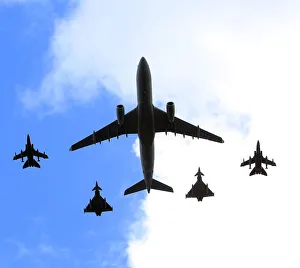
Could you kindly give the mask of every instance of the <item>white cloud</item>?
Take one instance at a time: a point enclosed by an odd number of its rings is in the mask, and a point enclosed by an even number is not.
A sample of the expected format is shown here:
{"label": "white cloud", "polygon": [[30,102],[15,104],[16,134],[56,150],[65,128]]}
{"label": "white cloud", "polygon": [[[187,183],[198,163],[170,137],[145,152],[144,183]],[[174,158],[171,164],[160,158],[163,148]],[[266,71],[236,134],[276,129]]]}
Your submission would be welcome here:
{"label": "white cloud", "polygon": [[[298,207],[300,200],[298,190],[300,185],[297,171],[298,152],[300,148],[298,120],[300,109],[298,105],[300,46],[300,22],[297,16],[299,9],[298,1],[254,1],[242,5],[237,1],[215,1],[208,3],[191,1],[131,1],[107,4],[101,1],[81,1],[75,10],[63,20],[57,22],[51,49],[53,57],[53,69],[44,80],[39,91],[27,93],[26,106],[34,105],[33,100],[59,110],[70,100],[80,103],[87,103],[99,95],[99,85],[106,85],[109,91],[116,94],[126,103],[136,101],[135,71],[140,57],[146,56],[152,72],[154,98],[158,103],[175,100],[177,114],[224,138],[225,144],[156,135],[156,150],[155,175],[174,188],[175,194],[152,191],[142,206],[146,215],[138,220],[131,231],[128,252],[131,267],[218,267],[222,266],[239,267],[299,267],[300,261],[298,250],[300,241]],[[268,177],[257,176],[249,177],[249,169],[239,167],[242,158],[253,154],[257,139],[261,140],[262,151],[277,162],[277,167],[268,169]],[[185,200],[184,195],[195,181],[194,175],[200,165],[205,179],[216,196],[201,201]],[[143,235],[135,234],[142,230]]]}

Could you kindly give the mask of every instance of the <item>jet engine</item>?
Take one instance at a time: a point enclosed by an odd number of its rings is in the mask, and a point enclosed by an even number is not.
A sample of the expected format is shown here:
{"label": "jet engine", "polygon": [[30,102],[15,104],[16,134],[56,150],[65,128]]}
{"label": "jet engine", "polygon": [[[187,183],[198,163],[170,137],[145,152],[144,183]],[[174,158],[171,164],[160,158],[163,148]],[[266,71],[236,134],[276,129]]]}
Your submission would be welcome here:
{"label": "jet engine", "polygon": [[249,156],[249,169],[251,169],[251,156]]}
{"label": "jet engine", "polygon": [[40,161],[39,152],[37,149],[37,153],[38,161]]}
{"label": "jet engine", "polygon": [[267,155],[265,159],[266,161],[266,169],[268,169],[268,163],[267,165],[268,160]]}
{"label": "jet engine", "polygon": [[124,119],[124,106],[122,105],[117,105],[117,110],[116,108],[117,115],[117,119],[118,123],[120,126],[123,125]]}
{"label": "jet engine", "polygon": [[21,149],[21,156],[22,160],[20,161],[24,162],[23,157],[23,151]]}
{"label": "jet engine", "polygon": [[174,120],[175,110],[175,106],[173,102],[168,102],[166,106],[167,113],[168,119],[169,122],[173,122]]}

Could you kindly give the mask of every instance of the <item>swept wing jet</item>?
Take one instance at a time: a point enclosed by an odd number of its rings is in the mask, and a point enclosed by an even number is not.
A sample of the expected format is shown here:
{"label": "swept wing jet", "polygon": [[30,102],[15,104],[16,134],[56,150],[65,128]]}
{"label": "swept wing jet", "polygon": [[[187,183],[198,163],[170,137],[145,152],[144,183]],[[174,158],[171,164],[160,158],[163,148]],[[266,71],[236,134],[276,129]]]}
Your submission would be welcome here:
{"label": "swept wing jet", "polygon": [[95,194],[92,200],[91,198],[90,201],[86,208],[84,209],[84,213],[94,212],[97,216],[101,216],[102,212],[111,211],[113,211],[113,208],[106,202],[106,198],[101,197],[100,192],[100,190],[102,190],[98,185],[97,180],[95,187],[91,190],[95,191]]}
{"label": "swept wing jet", "polygon": [[272,161],[270,161],[267,157],[263,157],[262,152],[260,149],[260,144],[259,139],[257,142],[256,151],[254,151],[254,155],[251,159],[251,156],[249,156],[249,160],[244,161],[241,163],[241,167],[248,165],[249,165],[249,169],[251,169],[251,164],[255,164],[254,168],[252,170],[249,175],[250,176],[254,175],[255,174],[261,174],[267,176],[267,174],[265,170],[262,166],[262,164],[265,164],[266,165],[266,169],[268,169],[268,165],[275,166],[276,166],[276,164],[272,158]]}
{"label": "swept wing jet", "polygon": [[153,179],[154,161],[154,143],[155,133],[163,132],[167,135],[168,132],[176,133],[195,138],[207,139],[215,142],[224,143],[222,138],[180,119],[175,116],[175,107],[173,102],[168,102],[166,106],[166,113],[153,105],[152,98],[152,86],[150,69],[146,60],[143,56],[140,60],[137,70],[136,82],[137,84],[137,107],[125,114],[124,105],[118,105],[116,109],[117,119],[108,125],[76,143],[71,146],[70,152],[106,140],[110,141],[111,138],[117,137],[130,134],[138,134],[140,145],[140,156],[144,179],[124,191],[124,195],[131,194],[146,189],[149,194],[151,189],[153,189],[170,192],[174,192],[171,187]]}
{"label": "swept wing jet", "polygon": [[195,175],[196,177],[197,175],[197,182],[193,185],[192,186],[191,190],[186,194],[186,198],[197,198],[198,202],[203,200],[204,197],[214,196],[214,193],[208,188],[208,184],[205,184],[202,179],[202,175],[203,177],[204,175],[201,171],[199,166],[198,171]]}
{"label": "swept wing jet", "polygon": [[35,156],[39,159],[37,160],[40,161],[40,158],[48,159],[48,156],[44,153],[40,153],[37,148],[37,150],[34,149],[34,145],[31,143],[29,134],[28,136],[27,134],[27,141],[25,149],[25,151],[20,150],[22,151],[17,155],[15,152],[15,157],[14,155],[13,160],[17,160],[21,158],[22,160],[22,162],[24,162],[23,158],[26,157],[27,157],[27,159],[23,166],[23,169],[29,167],[35,167],[40,168],[40,166],[38,162],[34,159],[34,155]]}

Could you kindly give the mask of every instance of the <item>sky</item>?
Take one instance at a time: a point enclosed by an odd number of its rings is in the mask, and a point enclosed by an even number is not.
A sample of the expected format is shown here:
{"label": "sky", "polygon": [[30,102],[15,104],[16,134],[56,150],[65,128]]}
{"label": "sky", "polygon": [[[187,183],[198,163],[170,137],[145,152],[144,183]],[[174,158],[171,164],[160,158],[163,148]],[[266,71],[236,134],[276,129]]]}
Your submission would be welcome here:
{"label": "sky", "polygon": [[[298,120],[300,109],[298,105],[300,46],[299,1],[209,1],[123,1],[109,2],[94,0],[18,1],[0,0],[0,82],[3,95],[0,105],[2,152],[0,199],[2,206],[2,217],[0,233],[0,263],[1,267],[132,267],[196,267],[200,265],[210,268],[223,267],[299,267],[300,259],[298,251],[300,238],[298,208],[299,203],[298,152],[300,148]],[[123,196],[124,190],[142,179],[137,136],[124,137],[73,152],[68,150],[71,145],[116,119],[116,106],[122,103],[128,113],[136,104],[136,68],[143,55],[151,68],[154,104],[163,110],[168,101],[175,102],[175,115],[224,138],[223,144],[171,135],[157,134],[155,140],[155,158],[154,177],[174,188],[174,194],[154,191],[148,195],[144,192]],[[277,163],[277,167],[269,167],[267,177],[258,175],[249,177],[250,169],[240,167],[241,160],[252,155],[258,139],[264,154]],[[30,134],[35,147],[49,155],[49,159],[40,161],[41,169],[30,168],[23,170],[21,161],[12,161],[14,153],[24,149],[27,134]],[[113,212],[105,213],[100,217],[82,212],[92,195],[96,179],[103,190],[101,193],[114,208]],[[199,166],[204,174],[203,179],[216,195],[199,202],[184,197],[196,180],[194,176]]]}

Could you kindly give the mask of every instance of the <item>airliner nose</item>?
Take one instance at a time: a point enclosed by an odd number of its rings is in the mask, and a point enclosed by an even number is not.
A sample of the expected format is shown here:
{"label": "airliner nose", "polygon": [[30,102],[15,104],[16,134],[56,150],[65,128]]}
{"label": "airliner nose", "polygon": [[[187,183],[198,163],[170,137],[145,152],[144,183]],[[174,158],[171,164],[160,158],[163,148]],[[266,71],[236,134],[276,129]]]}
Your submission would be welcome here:
{"label": "airliner nose", "polygon": [[143,56],[140,60],[139,64],[140,66],[145,65],[147,65],[147,62],[145,58]]}

